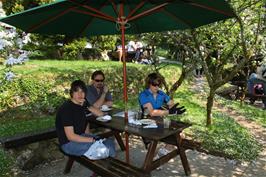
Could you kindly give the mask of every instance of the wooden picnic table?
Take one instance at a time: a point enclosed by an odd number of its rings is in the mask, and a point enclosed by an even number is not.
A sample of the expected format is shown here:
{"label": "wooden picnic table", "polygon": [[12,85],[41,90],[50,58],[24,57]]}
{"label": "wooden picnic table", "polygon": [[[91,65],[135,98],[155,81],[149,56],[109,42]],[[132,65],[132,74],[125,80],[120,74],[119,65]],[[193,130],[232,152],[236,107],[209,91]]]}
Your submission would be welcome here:
{"label": "wooden picnic table", "polygon": [[[109,111],[109,115],[112,115],[112,120],[107,122],[97,121],[95,117],[90,118],[89,121],[91,124],[95,124],[112,130],[113,131],[122,133],[125,132],[129,134],[143,137],[149,139],[150,141],[144,162],[140,169],[148,173],[167,162],[171,159],[179,155],[186,175],[190,175],[191,173],[188,161],[185,152],[185,150],[182,145],[182,138],[179,134],[185,129],[191,125],[185,123],[172,120],[169,128],[163,128],[163,122],[162,118],[157,118],[159,117],[153,118],[157,121],[158,128],[143,128],[143,126],[131,126],[125,123],[124,118],[115,116],[113,115],[119,111],[117,110]],[[154,160],[155,153],[157,146],[159,142],[163,142],[167,144],[171,144],[177,147],[177,148],[166,155]]]}

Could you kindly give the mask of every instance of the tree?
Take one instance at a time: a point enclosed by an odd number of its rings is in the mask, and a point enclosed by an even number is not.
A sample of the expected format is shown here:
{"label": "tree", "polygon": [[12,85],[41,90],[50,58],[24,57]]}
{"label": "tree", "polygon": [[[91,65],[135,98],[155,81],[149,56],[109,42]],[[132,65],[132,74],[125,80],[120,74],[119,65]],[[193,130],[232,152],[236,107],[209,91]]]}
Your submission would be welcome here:
{"label": "tree", "polygon": [[28,9],[41,5],[49,3],[54,1],[56,0],[2,0],[3,5],[3,9],[4,9],[7,15],[8,15],[22,11]]}
{"label": "tree", "polygon": [[178,31],[156,34],[157,33],[148,34],[147,39],[151,39],[154,45],[161,46],[169,50],[170,56],[175,57],[178,55],[181,60],[182,66],[182,74],[172,86],[170,90],[166,85],[166,89],[171,95],[175,92],[182,81],[188,73],[193,70],[193,64],[195,67],[195,62],[199,62],[203,66],[210,89],[207,101],[207,117],[206,124],[207,126],[211,125],[212,110],[214,98],[217,89],[229,81],[248,64],[254,61],[257,56],[265,57],[266,53],[265,46],[265,3],[261,0],[256,1],[252,0],[244,1],[231,0],[230,2],[234,10],[236,15],[234,19],[224,21],[209,25],[193,30],[190,34],[185,31]]}
{"label": "tree", "polygon": [[214,96],[218,88],[225,84],[230,80],[255,56],[259,53],[265,53],[265,25],[263,21],[265,9],[262,0],[255,1],[251,0],[247,1],[231,1],[231,3],[234,8],[236,17],[234,19],[228,20],[223,23],[217,23],[214,25],[210,25],[206,27],[198,29],[192,31],[192,33],[197,51],[205,72],[210,90],[207,100],[207,120],[206,124],[207,126],[211,125],[212,111]]}

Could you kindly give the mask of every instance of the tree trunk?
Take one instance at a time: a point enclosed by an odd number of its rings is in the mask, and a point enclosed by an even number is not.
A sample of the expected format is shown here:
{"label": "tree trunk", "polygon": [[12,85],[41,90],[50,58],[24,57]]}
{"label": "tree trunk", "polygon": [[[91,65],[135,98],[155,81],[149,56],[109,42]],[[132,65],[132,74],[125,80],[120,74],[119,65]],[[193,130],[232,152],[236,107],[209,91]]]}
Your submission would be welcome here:
{"label": "tree trunk", "polygon": [[212,117],[212,110],[214,98],[215,93],[215,89],[214,91],[211,87],[210,89],[209,96],[208,95],[207,102],[207,119],[206,126],[210,126],[212,123],[212,119],[211,121]]}
{"label": "tree trunk", "polygon": [[176,90],[177,90],[184,80],[186,76],[186,71],[185,73],[183,68],[181,75],[177,81],[173,84],[168,94],[169,94],[172,99],[173,97],[173,96]]}

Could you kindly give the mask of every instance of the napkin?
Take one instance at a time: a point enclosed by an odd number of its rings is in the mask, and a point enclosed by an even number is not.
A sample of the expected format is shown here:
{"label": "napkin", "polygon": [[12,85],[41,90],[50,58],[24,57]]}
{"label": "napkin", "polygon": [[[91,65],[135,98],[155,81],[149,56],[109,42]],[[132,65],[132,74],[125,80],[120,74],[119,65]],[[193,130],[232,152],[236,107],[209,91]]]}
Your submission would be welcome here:
{"label": "napkin", "polygon": [[129,117],[128,120],[129,125],[130,124],[137,125],[142,125],[140,121],[139,120],[135,120],[133,117]]}
{"label": "napkin", "polygon": [[154,124],[150,124],[143,127],[144,128],[158,128],[157,124],[155,122]]}

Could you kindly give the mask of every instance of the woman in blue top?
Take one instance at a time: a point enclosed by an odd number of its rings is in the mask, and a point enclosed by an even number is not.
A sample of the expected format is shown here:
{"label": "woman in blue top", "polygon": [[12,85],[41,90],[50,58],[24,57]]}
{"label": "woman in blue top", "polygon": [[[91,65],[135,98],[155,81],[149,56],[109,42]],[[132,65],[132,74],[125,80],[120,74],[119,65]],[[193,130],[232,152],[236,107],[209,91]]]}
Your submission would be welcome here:
{"label": "woman in blue top", "polygon": [[[153,117],[155,116],[160,117],[166,116],[170,114],[181,114],[185,112],[187,110],[183,107],[177,108],[178,103],[174,104],[174,101],[170,99],[170,97],[165,93],[159,89],[160,86],[162,82],[162,79],[160,75],[156,73],[150,73],[146,79],[146,89],[139,94],[139,102],[141,106],[142,109],[147,109],[150,116]],[[168,151],[173,148],[171,145],[166,145],[165,147],[161,147],[158,151],[158,153],[155,158],[157,159],[159,157],[165,155],[170,152]],[[147,138],[143,138],[143,142],[144,142],[146,149],[147,147],[150,142]],[[167,108],[162,108],[165,107]]]}
{"label": "woman in blue top", "polygon": [[[181,114],[185,112],[187,110],[183,109],[185,107],[177,108],[178,103],[174,104],[174,102],[167,94],[160,90],[160,86],[162,82],[162,79],[160,75],[156,73],[150,73],[146,79],[146,89],[140,93],[139,98],[139,102],[143,110],[144,108],[148,109],[149,115],[152,116],[166,116],[169,114]],[[166,107],[170,109],[163,109],[161,108]]]}

